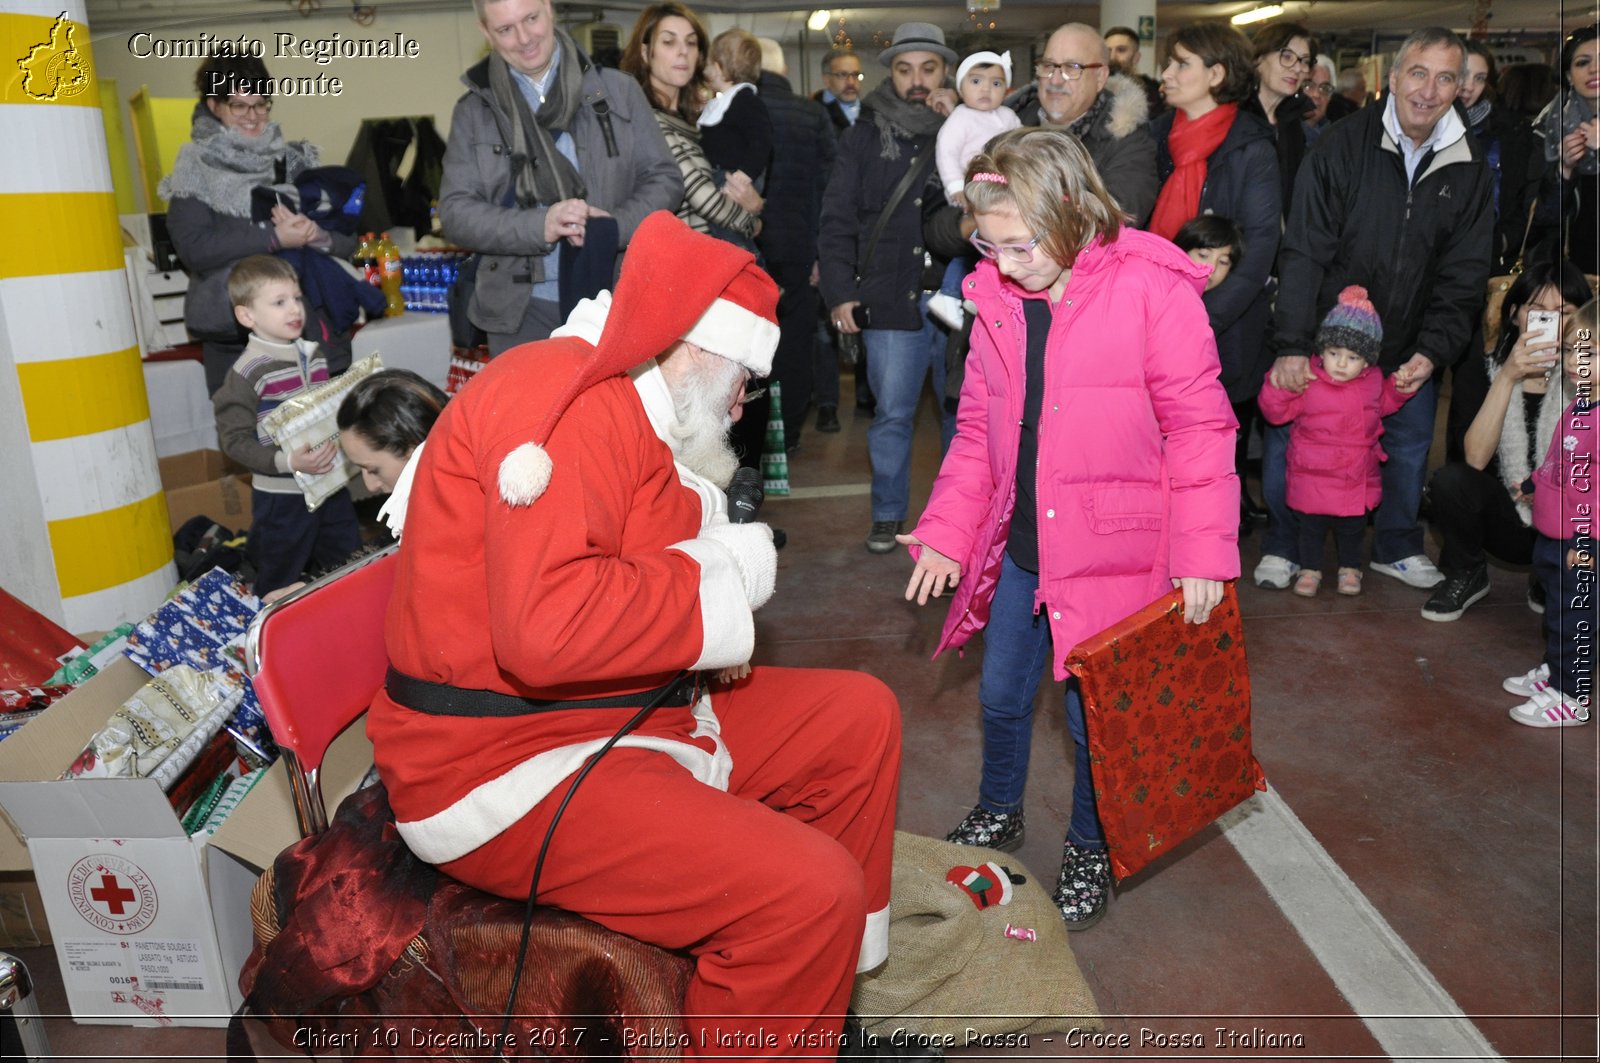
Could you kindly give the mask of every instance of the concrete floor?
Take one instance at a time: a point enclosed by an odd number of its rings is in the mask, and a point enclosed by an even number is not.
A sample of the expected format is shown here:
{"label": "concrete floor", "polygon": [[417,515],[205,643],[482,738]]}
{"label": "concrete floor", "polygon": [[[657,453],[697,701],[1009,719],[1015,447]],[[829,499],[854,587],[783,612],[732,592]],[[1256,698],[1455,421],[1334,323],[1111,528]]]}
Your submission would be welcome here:
{"label": "concrete floor", "polygon": [[[1537,618],[1524,604],[1525,573],[1495,568],[1493,594],[1454,624],[1428,623],[1417,614],[1426,594],[1371,572],[1362,596],[1305,598],[1240,586],[1254,693],[1254,741],[1272,789],[1122,885],[1106,919],[1071,943],[1107,1022],[1098,1047],[1040,1038],[1004,1054],[1031,1057],[1382,1059],[1595,1059],[1597,995],[1596,726],[1544,731],[1514,725],[1499,680],[1537,664],[1543,647]],[[906,722],[900,827],[942,836],[975,799],[980,757],[976,691],[981,650],[930,661],[944,609],[906,604],[907,557],[868,555],[866,416],[846,409],[840,435],[806,434],[789,467],[794,496],[769,499],[762,516],[787,531],[776,598],[758,616],[758,663],[858,668],[876,674],[898,691]],[[1029,839],[1018,855],[1033,875],[1053,883],[1065,827],[1072,757],[1056,685],[1041,693],[1028,795]],[[45,1024],[57,1057],[84,1059],[223,1058],[222,1031],[80,1026],[61,1016]],[[939,458],[930,399],[918,429],[913,515],[924,501]],[[51,950],[22,951],[39,984],[42,1010],[64,1012]],[[1258,556],[1258,534],[1240,542],[1247,575]]]}

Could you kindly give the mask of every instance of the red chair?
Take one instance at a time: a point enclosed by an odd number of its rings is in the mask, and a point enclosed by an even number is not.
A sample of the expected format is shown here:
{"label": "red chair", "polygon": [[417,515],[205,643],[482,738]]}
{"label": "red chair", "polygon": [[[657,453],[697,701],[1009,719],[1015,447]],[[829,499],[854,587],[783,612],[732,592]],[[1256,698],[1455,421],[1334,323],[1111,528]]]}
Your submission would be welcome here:
{"label": "red chair", "polygon": [[[390,826],[355,844],[339,833],[345,810],[331,830],[318,779],[324,756],[336,737],[362,716],[386,677],[385,620],[398,562],[392,550],[352,563],[261,610],[246,636],[246,668],[287,767],[301,832],[308,839],[291,848],[263,875],[253,899],[257,943],[240,981],[250,995],[263,972],[278,987],[345,962],[336,949],[364,950],[347,942],[321,944],[328,911],[317,913],[313,931],[285,936],[276,955],[272,943],[291,925],[309,866],[328,882],[365,857],[421,890],[419,929],[396,957],[381,956],[361,991],[323,1006],[324,1037],[355,1034],[368,1055],[407,1055],[417,1051],[417,1036],[437,1043],[474,1044],[499,1031],[524,920],[525,904],[484,894],[432,870],[406,851]],[[565,911],[540,907],[535,916],[511,1029],[518,1040],[506,1055],[677,1058],[677,1046],[688,1043],[679,1011],[693,961],[621,935]],[[303,1046],[307,1020],[282,997],[265,1002],[255,993],[256,1012],[288,1048]],[[379,787],[351,796],[349,807],[389,810]],[[395,915],[386,909],[370,913],[378,940]],[[337,837],[344,849],[316,847]]]}
{"label": "red chair", "polygon": [[[301,835],[308,836],[327,829],[328,820],[320,786],[320,768],[327,749],[342,732],[365,713],[386,675],[387,655],[384,640],[384,620],[394,584],[396,554],[394,548],[354,562],[265,607],[256,617],[246,636],[245,663],[270,730],[286,761]],[[270,630],[271,656],[267,655]]]}

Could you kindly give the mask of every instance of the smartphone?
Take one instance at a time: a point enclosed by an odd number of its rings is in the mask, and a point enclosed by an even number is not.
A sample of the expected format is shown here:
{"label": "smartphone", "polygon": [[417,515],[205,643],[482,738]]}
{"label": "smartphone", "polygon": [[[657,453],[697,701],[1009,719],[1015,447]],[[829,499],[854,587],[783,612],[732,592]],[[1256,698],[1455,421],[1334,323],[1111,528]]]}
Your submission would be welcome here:
{"label": "smartphone", "polygon": [[1532,309],[1527,312],[1525,335],[1529,346],[1548,343],[1555,343],[1559,341],[1560,320],[1561,315],[1558,311],[1538,309]]}
{"label": "smartphone", "polygon": [[852,318],[857,328],[865,330],[871,328],[871,316],[869,307],[863,304],[857,304],[852,311]]}

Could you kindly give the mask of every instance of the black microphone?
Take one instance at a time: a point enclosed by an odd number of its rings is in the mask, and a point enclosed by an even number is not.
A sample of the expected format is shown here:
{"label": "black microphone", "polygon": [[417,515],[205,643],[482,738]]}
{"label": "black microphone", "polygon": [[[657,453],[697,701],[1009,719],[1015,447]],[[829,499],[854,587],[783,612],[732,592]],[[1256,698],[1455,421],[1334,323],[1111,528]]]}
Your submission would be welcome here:
{"label": "black microphone", "polygon": [[753,522],[764,499],[763,475],[757,468],[739,467],[727,491],[730,523],[740,524]]}

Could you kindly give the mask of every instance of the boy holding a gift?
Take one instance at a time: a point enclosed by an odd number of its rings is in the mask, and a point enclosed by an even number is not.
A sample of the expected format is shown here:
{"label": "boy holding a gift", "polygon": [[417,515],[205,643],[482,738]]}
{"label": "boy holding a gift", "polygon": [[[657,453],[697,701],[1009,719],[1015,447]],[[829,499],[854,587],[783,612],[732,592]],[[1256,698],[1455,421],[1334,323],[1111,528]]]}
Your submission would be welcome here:
{"label": "boy holding a gift", "polygon": [[283,402],[329,380],[327,365],[316,343],[300,338],[306,314],[296,272],[288,263],[269,254],[243,258],[229,274],[228,291],[236,319],[250,332],[248,343],[213,397],[219,443],[224,453],[251,471],[253,515],[248,550],[258,572],[253,591],[260,596],[298,580],[310,563],[324,568],[338,563],[361,546],[358,522],[348,490],[341,488],[312,511],[293,473],[319,475],[330,471],[340,456],[335,438],[286,452],[273,442],[262,422]]}

